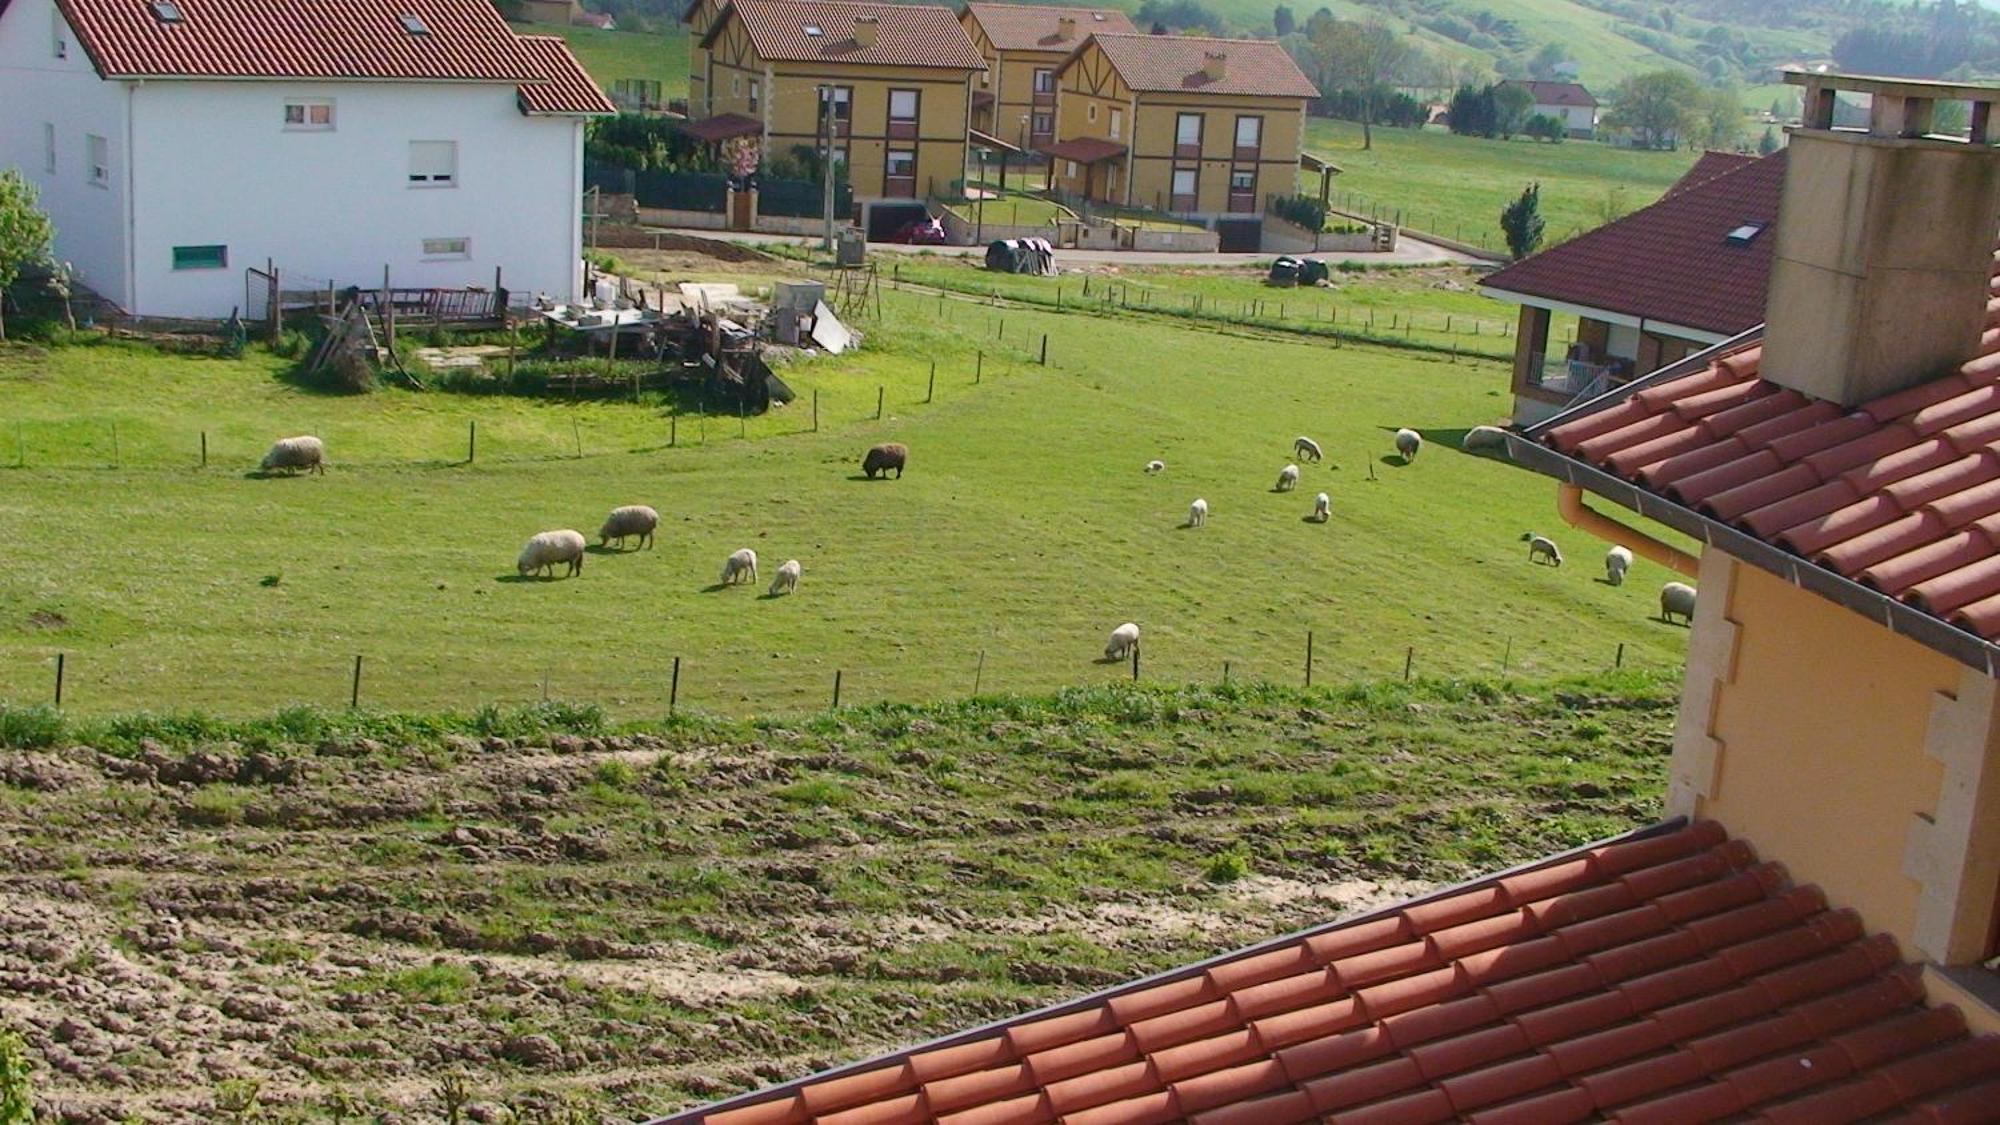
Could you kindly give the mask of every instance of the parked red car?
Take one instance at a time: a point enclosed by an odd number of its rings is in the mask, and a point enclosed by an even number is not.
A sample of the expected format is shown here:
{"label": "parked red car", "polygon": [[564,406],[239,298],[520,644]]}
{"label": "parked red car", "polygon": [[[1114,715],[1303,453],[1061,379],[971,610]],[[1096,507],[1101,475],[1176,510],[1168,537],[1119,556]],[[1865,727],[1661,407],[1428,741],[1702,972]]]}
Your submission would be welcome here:
{"label": "parked red car", "polygon": [[948,237],[941,221],[935,217],[912,221],[897,230],[890,238],[891,242],[919,245],[944,245],[948,243]]}

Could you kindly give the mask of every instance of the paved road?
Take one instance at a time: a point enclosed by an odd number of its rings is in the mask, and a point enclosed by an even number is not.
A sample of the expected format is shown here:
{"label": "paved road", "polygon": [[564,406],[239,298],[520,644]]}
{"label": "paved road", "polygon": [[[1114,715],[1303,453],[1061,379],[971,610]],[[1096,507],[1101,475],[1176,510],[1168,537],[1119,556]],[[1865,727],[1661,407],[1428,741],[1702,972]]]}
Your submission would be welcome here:
{"label": "paved road", "polygon": [[[1276,256],[1274,252],[1248,253],[1152,252],[1065,249],[1057,251],[1060,264],[1153,265],[1240,265],[1266,262]],[[1464,264],[1479,261],[1471,256],[1402,235],[1395,252],[1322,253],[1313,255],[1324,259],[1370,264],[1421,265],[1428,264]],[[756,244],[818,245],[818,238],[789,235],[674,228],[646,228],[697,237]],[[894,243],[870,242],[871,252],[915,253],[927,251],[941,256],[984,257],[985,247],[917,246]]]}

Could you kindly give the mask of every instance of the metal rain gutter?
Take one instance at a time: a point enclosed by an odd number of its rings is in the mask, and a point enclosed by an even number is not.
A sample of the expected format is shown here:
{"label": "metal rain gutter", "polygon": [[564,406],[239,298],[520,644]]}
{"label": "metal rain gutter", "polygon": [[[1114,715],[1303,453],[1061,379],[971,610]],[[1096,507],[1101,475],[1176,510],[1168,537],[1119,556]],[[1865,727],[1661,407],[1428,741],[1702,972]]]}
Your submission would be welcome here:
{"label": "metal rain gutter", "polygon": [[1116,997],[1175,980],[1197,976],[1215,966],[1338,929],[1361,924],[1524,872],[1570,860],[1596,848],[1663,835],[1685,828],[1691,823],[1687,817],[1676,817],[1477,877],[1418,897],[1391,903],[1372,911],[1305,928],[1200,961],[1029,1012],[998,1019],[987,1024],[723,1100],[645,1121],[639,1125],[700,1125],[711,1115],[790,1097],[805,1086],[902,1062],[915,1054],[987,1038],[1014,1024],[1075,1013]]}

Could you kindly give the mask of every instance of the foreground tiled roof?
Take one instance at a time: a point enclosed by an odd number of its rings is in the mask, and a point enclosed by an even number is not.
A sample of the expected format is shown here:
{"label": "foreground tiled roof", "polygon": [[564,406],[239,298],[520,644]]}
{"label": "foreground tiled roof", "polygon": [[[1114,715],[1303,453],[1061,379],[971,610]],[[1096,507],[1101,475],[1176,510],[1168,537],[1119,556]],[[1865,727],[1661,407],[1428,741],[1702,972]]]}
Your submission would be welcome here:
{"label": "foreground tiled roof", "polygon": [[[1491,274],[1482,283],[1483,287],[1573,304],[1730,337],[1762,322],[1786,159],[1781,151],[1676,190],[1652,205]],[[1745,244],[1730,241],[1729,232],[1747,223],[1763,224],[1763,229]]]}
{"label": "foreground tiled roof", "polygon": [[1990,301],[1980,354],[1951,375],[1846,410],[1758,378],[1760,347],[1724,357],[1709,368],[1638,390],[1617,404],[1555,427],[1543,436],[1546,444],[1991,641],[2000,643],[2000,297]]}
{"label": "foreground tiled roof", "polygon": [[561,37],[528,35],[520,38],[534,59],[538,70],[548,81],[521,87],[519,94],[521,105],[526,112],[537,115],[574,115],[583,116],[616,114],[616,107],[584,69]]}
{"label": "foreground tiled roof", "polygon": [[[531,49],[509,28],[489,0],[173,0],[182,19],[163,23],[143,0],[57,0],[99,73],[105,77],[356,79],[537,82],[544,79]],[[419,19],[426,31],[415,35],[403,26],[406,15]]]}
{"label": "foreground tiled roof", "polygon": [[[927,4],[863,3],[840,0],[735,0],[732,7],[748,32],[758,56],[768,61],[843,62],[954,69],[983,70],[986,65],[951,9]],[[854,40],[853,29],[856,16],[873,16],[879,21],[876,44],[861,48]],[[714,23],[704,47],[719,35],[728,18],[727,12]],[[808,27],[820,28],[820,35],[808,35]]]}
{"label": "foreground tiled roof", "polygon": [[1956,1009],[1925,1009],[1918,970],[1902,964],[1892,938],[1868,935],[1855,913],[1829,909],[1816,888],[1788,888],[1780,866],[1755,863],[1749,847],[1710,824],[1612,844],[1349,923],[1312,931],[1053,1015],[1034,1014],[968,1039],[778,1091],[766,1099],[680,1117],[708,1125],[995,1125],[999,1123],[1273,1125],[1322,1120],[1348,1125],[1469,1121],[1487,1125],[1527,1125],[1608,1119],[1662,1125],[1744,1116],[1784,1125],[1821,1125],[1906,1109],[1937,1121],[1976,1120],[2000,1095],[2000,1037],[1970,1038]]}
{"label": "foreground tiled roof", "polygon": [[1712,150],[1705,150],[1687,172],[1671,186],[1665,194],[1671,195],[1708,181],[1727,172],[1734,171],[1758,160],[1759,156]]}
{"label": "foreground tiled roof", "polygon": [[1528,89],[1537,105],[1573,106],[1578,107],[1595,107],[1601,103],[1582,85],[1569,82],[1529,80],[1507,82],[1502,85],[1516,85]]}
{"label": "foreground tiled roof", "polygon": [[[1068,51],[1076,47],[1080,40],[1096,32],[1133,33],[1137,30],[1124,11],[1114,8],[1089,8],[1042,5],[974,2],[965,4],[965,11],[977,20],[990,42],[997,50]],[[1064,15],[1076,20],[1075,35],[1067,39],[1060,37],[1059,21]]]}
{"label": "foreground tiled roof", "polygon": [[[1102,33],[1092,36],[1127,85],[1136,91],[1185,92],[1296,98],[1316,98],[1319,92],[1278,42],[1267,40],[1218,39],[1200,37]],[[1218,52],[1226,55],[1225,74],[1221,79],[1209,79],[1204,71],[1205,55]]]}

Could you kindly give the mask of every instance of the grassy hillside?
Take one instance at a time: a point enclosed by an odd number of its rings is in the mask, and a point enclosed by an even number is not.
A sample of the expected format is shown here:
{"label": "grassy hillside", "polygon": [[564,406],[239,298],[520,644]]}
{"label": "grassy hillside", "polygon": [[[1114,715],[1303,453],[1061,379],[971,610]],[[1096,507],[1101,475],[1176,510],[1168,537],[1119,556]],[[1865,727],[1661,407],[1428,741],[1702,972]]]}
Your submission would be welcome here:
{"label": "grassy hillside", "polygon": [[[957,697],[972,689],[1040,690],[1123,677],[1127,669],[1094,663],[1112,626],[1133,619],[1146,630],[1144,675],[1170,681],[1242,677],[1297,682],[1310,629],[1322,680],[1400,674],[1410,653],[1418,674],[1560,673],[1608,666],[1622,643],[1626,661],[1660,668],[1680,661],[1685,631],[1652,620],[1661,572],[1645,568],[1623,589],[1597,582],[1593,543],[1572,537],[1576,564],[1560,570],[1527,565],[1520,536],[1557,527],[1547,480],[1455,449],[1457,433],[1506,414],[1506,365],[1396,349],[1230,334],[1142,317],[1004,308],[891,292],[862,352],[785,369],[802,400],[760,419],[672,417],[662,403],[583,403],[398,391],[346,398],[301,391],[278,379],[284,362],[257,352],[240,361],[166,357],[118,346],[12,349],[0,361],[0,418],[0,496],[0,538],[59,553],[61,564],[7,568],[0,590],[0,700],[45,700],[57,653],[68,653],[68,704],[88,712],[195,707],[237,713],[291,703],[346,703],[354,655],[365,655],[363,701],[403,709],[561,697],[649,715],[664,707],[673,658],[682,657],[681,703],[739,716],[823,706],[838,670],[847,702]],[[513,558],[531,533],[565,525],[591,533],[613,505],[649,502],[665,515],[656,550],[592,555],[578,580],[518,581]],[[722,557],[742,545],[806,568],[797,596],[766,601],[758,588],[712,589]],[[334,468],[324,477],[266,480],[245,476],[271,437],[309,431],[326,438]],[[913,449],[904,480],[856,480],[862,450],[886,438]],[[1293,494],[1269,491],[1300,432],[1328,450]],[[1395,427],[1421,428],[1432,442],[1410,467],[1389,454]],[[1304,522],[1319,490],[1334,497],[1331,524]],[[1213,508],[1208,528],[1180,528],[1195,496]],[[478,422],[478,462],[463,465],[467,423]],[[211,466],[195,467],[201,432],[208,432]],[[1171,467],[1158,477],[1139,470],[1156,456]]]}
{"label": "grassy hillside", "polygon": [[0,711],[0,740],[34,727],[33,750],[0,750],[0,973],[0,1025],[23,1033],[46,1120],[166,1122],[503,1121],[630,1121],[1020,1012],[1632,828],[1657,818],[1672,725],[1673,680],[1630,673],[1559,683],[1419,683],[1328,689],[1094,690],[919,708],[852,709],[795,723],[680,722],[634,730],[607,729],[589,711],[340,717],[294,713],[243,726],[68,723]]}
{"label": "grassy hillside", "polygon": [[590,74],[609,94],[619,78],[657,80],[663,83],[664,97],[686,97],[689,72],[689,41],[684,29],[661,33],[614,30],[534,24],[516,24],[516,30],[523,33],[559,35],[565,40]]}
{"label": "grassy hillside", "polygon": [[[1344,170],[1334,181],[1337,205],[1400,218],[1406,225],[1503,249],[1498,223],[1499,212],[1530,182],[1541,183],[1541,204],[1551,241],[1602,225],[1606,204],[1616,199],[1627,212],[1654,201],[1689,168],[1697,155],[1690,152],[1647,152],[1585,142],[1554,144],[1459,137],[1439,129],[1375,129],[1373,150],[1361,150],[1361,128],[1355,124],[1316,118],[1308,121],[1307,150],[1328,158]],[[1301,192],[1317,195],[1318,177],[1301,176]]]}

